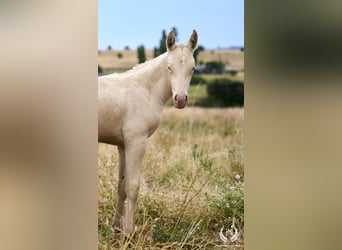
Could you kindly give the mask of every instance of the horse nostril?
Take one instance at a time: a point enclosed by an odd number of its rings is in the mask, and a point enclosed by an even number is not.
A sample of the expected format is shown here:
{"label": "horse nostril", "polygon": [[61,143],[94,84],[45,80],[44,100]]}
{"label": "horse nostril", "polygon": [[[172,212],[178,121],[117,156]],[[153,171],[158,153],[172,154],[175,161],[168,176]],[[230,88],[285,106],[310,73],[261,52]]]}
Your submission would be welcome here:
{"label": "horse nostril", "polygon": [[185,104],[188,100],[188,96],[187,95],[183,95],[180,97],[176,94],[174,98],[174,101],[178,103],[179,102],[185,102]]}

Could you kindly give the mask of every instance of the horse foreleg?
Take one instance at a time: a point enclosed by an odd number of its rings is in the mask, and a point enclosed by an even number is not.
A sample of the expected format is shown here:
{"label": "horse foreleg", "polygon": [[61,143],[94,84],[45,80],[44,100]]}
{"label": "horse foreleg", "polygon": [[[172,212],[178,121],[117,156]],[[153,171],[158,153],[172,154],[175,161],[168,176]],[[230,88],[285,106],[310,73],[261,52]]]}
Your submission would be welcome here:
{"label": "horse foreleg", "polygon": [[126,198],[125,185],[125,151],[123,146],[118,146],[119,158],[119,176],[118,193],[118,200],[117,207],[114,219],[114,223],[113,226],[119,228],[121,227],[121,219],[123,215],[123,211],[124,203]]}
{"label": "horse foreleg", "polygon": [[127,196],[127,203],[125,209],[124,223],[123,226],[124,233],[126,236],[131,234],[134,230],[135,216],[135,207],[138,196],[140,182],[141,168],[142,161],[145,153],[146,145],[147,138],[143,137],[138,138],[134,138],[134,140],[127,140],[125,143],[125,157],[126,161],[125,176],[125,192]]}

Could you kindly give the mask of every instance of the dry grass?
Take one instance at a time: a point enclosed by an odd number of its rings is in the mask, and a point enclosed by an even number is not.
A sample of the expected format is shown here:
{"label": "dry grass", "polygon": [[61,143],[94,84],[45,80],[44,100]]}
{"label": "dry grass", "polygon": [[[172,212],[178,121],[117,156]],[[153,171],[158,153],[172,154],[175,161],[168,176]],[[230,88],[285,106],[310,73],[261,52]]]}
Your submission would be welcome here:
{"label": "dry grass", "polygon": [[234,69],[243,69],[244,67],[244,52],[234,49],[217,49],[215,50],[207,50],[201,51],[198,55],[198,62],[203,62],[204,64],[211,61],[218,61],[223,63],[229,67],[227,68]]}
{"label": "dry grass", "polygon": [[[114,71],[110,69],[115,69],[119,71],[125,71],[129,69],[138,64],[137,50],[104,50],[98,52],[98,64],[102,67],[104,71],[108,73]],[[153,59],[153,50],[145,50],[147,60]],[[119,52],[122,56],[121,58],[118,56]]]}
{"label": "dry grass", "polygon": [[207,81],[207,82],[212,81],[215,79],[219,79],[224,78],[232,80],[236,81],[235,80],[244,82],[244,72],[236,72],[238,73],[234,76],[231,76],[233,75],[227,73],[221,74],[201,74],[199,75]]}
{"label": "dry grass", "polygon": [[[215,109],[187,108],[183,110],[177,110],[173,108],[165,108],[159,129],[149,140],[148,148],[144,159],[140,193],[136,210],[138,231],[134,242],[127,242],[124,246],[120,239],[114,237],[110,231],[116,204],[118,165],[118,159],[117,152],[115,147],[102,144],[98,146],[99,156],[98,219],[99,249],[125,249],[129,246],[139,249],[215,249],[219,248],[234,249],[243,249],[243,184],[243,146],[242,142],[244,114],[244,110],[240,108],[228,109]],[[228,229],[234,222],[239,234],[237,241],[224,243],[219,237],[220,230],[223,226]]]}

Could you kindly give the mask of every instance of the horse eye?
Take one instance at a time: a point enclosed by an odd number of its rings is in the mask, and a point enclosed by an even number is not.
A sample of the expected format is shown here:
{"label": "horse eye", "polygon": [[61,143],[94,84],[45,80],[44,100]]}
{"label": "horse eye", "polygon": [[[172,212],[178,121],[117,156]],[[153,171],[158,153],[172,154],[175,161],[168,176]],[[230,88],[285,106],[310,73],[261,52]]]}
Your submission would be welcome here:
{"label": "horse eye", "polygon": [[171,67],[169,66],[167,66],[168,71],[171,72]]}

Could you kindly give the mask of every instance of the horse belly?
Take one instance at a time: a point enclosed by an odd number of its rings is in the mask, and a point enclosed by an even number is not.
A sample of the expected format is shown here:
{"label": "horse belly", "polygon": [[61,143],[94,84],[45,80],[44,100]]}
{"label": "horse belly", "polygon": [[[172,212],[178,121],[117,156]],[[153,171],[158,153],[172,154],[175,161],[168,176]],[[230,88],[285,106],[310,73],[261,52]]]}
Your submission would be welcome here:
{"label": "horse belly", "polygon": [[123,141],[122,137],[114,136],[99,136],[98,138],[98,142],[104,143],[112,145],[123,145]]}
{"label": "horse belly", "polygon": [[117,126],[119,125],[114,123],[108,124],[103,124],[99,123],[98,126],[98,141],[101,142],[110,144],[114,145],[118,145],[123,143],[123,138],[121,126]]}
{"label": "horse belly", "polygon": [[122,125],[123,127],[123,115],[119,108],[116,108],[114,105],[109,108],[107,107],[99,108],[98,113],[98,141],[114,145],[122,144],[123,142]]}

